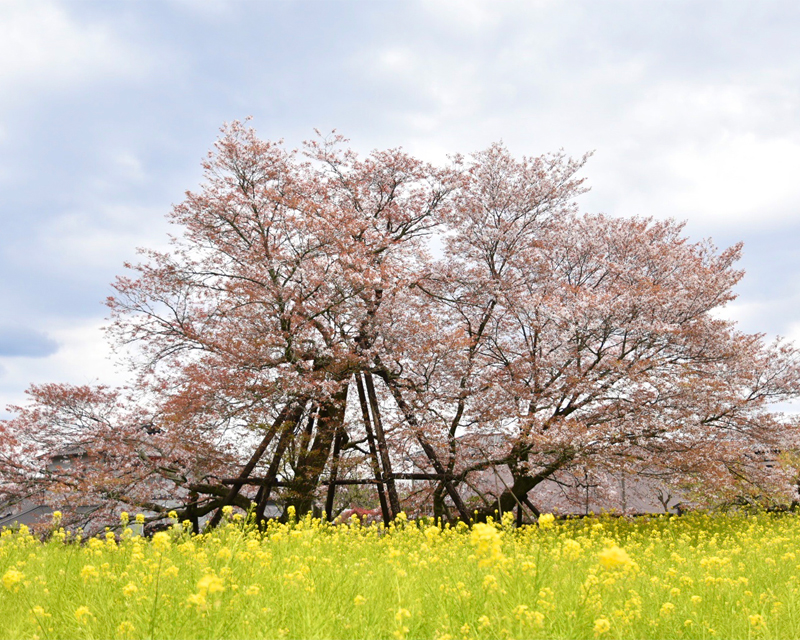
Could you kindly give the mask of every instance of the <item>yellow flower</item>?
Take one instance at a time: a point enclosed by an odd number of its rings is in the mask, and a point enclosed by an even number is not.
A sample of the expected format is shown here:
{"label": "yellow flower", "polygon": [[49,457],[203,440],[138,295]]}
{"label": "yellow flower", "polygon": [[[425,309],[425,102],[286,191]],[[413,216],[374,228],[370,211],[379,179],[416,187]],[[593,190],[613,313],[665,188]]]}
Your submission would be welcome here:
{"label": "yellow flower", "polygon": [[81,570],[80,574],[85,583],[99,577],[99,573],[97,569],[92,565],[85,565]]}
{"label": "yellow flower", "polygon": [[56,510],[52,514],[52,523],[54,526],[58,526],[61,522],[62,518],[63,515],[61,511]]}
{"label": "yellow flower", "polygon": [[145,520],[145,516],[140,513],[135,516],[135,522],[138,524],[144,524]]}
{"label": "yellow flower", "polygon": [[204,607],[206,603],[205,594],[201,592],[202,593],[195,593],[188,595],[187,602],[200,608]]}
{"label": "yellow flower", "polygon": [[19,584],[24,578],[24,573],[12,568],[7,571],[3,576],[2,581],[5,588],[11,591],[15,591],[19,588]]}
{"label": "yellow flower", "polygon": [[176,520],[178,519],[178,515],[176,511],[174,510],[172,510],[168,512],[168,517],[172,519],[172,520]]}
{"label": "yellow flower", "polygon": [[555,517],[550,513],[544,513],[539,516],[537,521],[540,528],[549,528],[554,525]]}
{"label": "yellow flower", "polygon": [[225,562],[231,559],[234,553],[227,547],[223,547],[217,552],[216,556],[221,560]]}
{"label": "yellow flower", "polygon": [[129,621],[123,621],[117,628],[117,633],[119,636],[126,637],[132,635],[135,629],[134,625]]}
{"label": "yellow flower", "polygon": [[606,617],[602,617],[595,620],[593,629],[594,631],[594,635],[597,637],[609,631],[611,627],[610,621]]}
{"label": "yellow flower", "polygon": [[128,582],[122,589],[123,594],[128,598],[135,594],[138,590],[137,585],[132,582]]}
{"label": "yellow flower", "polygon": [[261,589],[259,585],[251,585],[247,587],[245,591],[245,595],[249,596],[253,596],[258,595]]}
{"label": "yellow flower", "polygon": [[690,599],[693,604],[698,604],[702,601],[702,597],[701,597],[697,595],[693,595]]}
{"label": "yellow flower", "polygon": [[751,626],[757,629],[763,628],[765,625],[765,621],[762,615],[758,614],[749,616],[749,621]]}
{"label": "yellow flower", "polygon": [[92,538],[88,540],[88,541],[86,546],[90,549],[99,553],[99,550],[103,548],[104,546],[103,542],[98,538]]}
{"label": "yellow flower", "polygon": [[395,618],[398,623],[402,623],[405,618],[411,617],[410,612],[404,608],[399,608],[395,615]]}
{"label": "yellow flower", "polygon": [[490,627],[491,626],[491,622],[488,616],[484,615],[478,619],[478,624],[481,629]]}
{"label": "yellow flower", "polygon": [[562,551],[566,559],[573,560],[578,559],[582,555],[583,549],[581,545],[576,540],[568,539],[564,541],[562,547]]}
{"label": "yellow flower", "polygon": [[207,574],[197,582],[197,589],[202,593],[212,594],[224,591],[225,588],[222,580],[214,574]]}
{"label": "yellow flower", "polygon": [[674,604],[669,602],[665,602],[662,606],[659,612],[661,616],[666,617],[672,614],[675,608]]}
{"label": "yellow flower", "polygon": [[124,511],[120,513],[120,520],[124,527],[125,526],[129,523],[129,514]]}
{"label": "yellow flower", "polygon": [[489,590],[494,590],[498,589],[498,585],[496,577],[490,574],[484,577],[483,582],[483,588]]}
{"label": "yellow flower", "polygon": [[395,615],[395,618],[398,626],[397,627],[393,634],[398,640],[404,640],[409,631],[409,628],[403,624],[404,619],[411,617],[410,612],[406,609],[400,608]]}
{"label": "yellow flower", "polygon": [[623,568],[631,566],[633,562],[625,550],[615,545],[601,551],[598,557],[599,558],[599,562],[604,568],[609,569]]}
{"label": "yellow flower", "polygon": [[93,615],[87,606],[79,606],[74,613],[74,615],[79,624],[86,624],[93,616]]}
{"label": "yellow flower", "polygon": [[503,560],[502,544],[502,539],[500,534],[494,526],[483,523],[477,523],[472,528],[470,536],[470,543],[476,547],[476,554],[479,559],[479,566],[487,566],[495,564]]}
{"label": "yellow flower", "polygon": [[230,505],[224,505],[222,509],[223,516],[229,519],[233,512],[233,507]]}
{"label": "yellow flower", "polygon": [[354,605],[357,606],[361,606],[365,604],[366,602],[366,598],[360,594],[355,596],[354,601]]}
{"label": "yellow flower", "polygon": [[170,547],[171,543],[171,539],[170,534],[164,531],[161,531],[154,534],[152,540],[152,544],[154,548],[158,551],[165,551]]}

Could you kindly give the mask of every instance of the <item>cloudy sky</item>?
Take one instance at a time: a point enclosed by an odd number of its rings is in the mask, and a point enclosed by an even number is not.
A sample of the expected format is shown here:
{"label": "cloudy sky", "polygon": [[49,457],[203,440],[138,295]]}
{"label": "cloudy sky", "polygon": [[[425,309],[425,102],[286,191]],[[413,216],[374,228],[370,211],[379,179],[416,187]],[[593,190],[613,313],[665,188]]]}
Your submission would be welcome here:
{"label": "cloudy sky", "polygon": [[121,382],[101,331],[110,283],[138,246],[163,247],[168,229],[162,216],[200,180],[200,164],[223,122],[251,116],[260,134],[295,146],[318,130],[339,129],[360,151],[397,146],[436,162],[449,153],[476,151],[501,138],[515,154],[534,155],[563,148],[572,155],[596,151],[584,172],[593,190],[580,200],[585,211],[685,219],[690,238],[712,237],[720,247],[744,240],[746,277],[738,288],[739,299],[725,312],[746,331],[800,338],[800,3],[713,1],[474,2],[469,0],[391,1],[194,0],[104,1],[0,0],[0,407],[21,401],[30,382]]}

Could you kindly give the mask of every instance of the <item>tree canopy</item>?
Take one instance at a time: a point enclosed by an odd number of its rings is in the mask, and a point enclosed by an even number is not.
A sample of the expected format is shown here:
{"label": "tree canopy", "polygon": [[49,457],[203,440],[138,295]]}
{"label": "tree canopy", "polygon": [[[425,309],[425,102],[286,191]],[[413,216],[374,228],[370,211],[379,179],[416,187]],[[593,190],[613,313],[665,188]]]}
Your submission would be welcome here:
{"label": "tree canopy", "polygon": [[[297,151],[260,139],[245,122],[227,125],[204,163],[204,184],[173,209],[169,218],[179,231],[167,252],[141,250],[142,261],[114,283],[109,334],[114,343],[127,346],[135,380],[125,389],[54,384],[30,387],[31,402],[0,426],[0,500],[46,495],[51,504],[84,505],[83,519],[100,523],[122,509],[147,509],[158,517],[175,508],[191,520],[233,504],[263,517],[268,500],[277,495],[304,514],[319,502],[332,517],[337,488],[363,483],[375,494],[387,519],[409,505],[455,520],[478,516],[516,508],[537,511],[528,494],[542,483],[579,470],[598,475],[624,472],[683,484],[698,503],[737,499],[781,502],[793,499],[797,481],[790,454],[770,469],[761,463],[764,451],[787,453],[797,450],[797,423],[773,411],[773,405],[800,394],[798,350],[791,344],[741,332],[719,314],[743,273],[734,267],[742,245],[719,251],[710,241],[690,242],[679,222],[580,214],[575,199],[586,189],[578,174],[587,159],[556,154],[516,159],[500,143],[439,168],[395,148],[360,158],[339,135],[316,139]],[[489,469],[502,469],[509,481],[500,493],[482,492],[477,479]],[[424,487],[411,495],[397,484],[412,478]]]}

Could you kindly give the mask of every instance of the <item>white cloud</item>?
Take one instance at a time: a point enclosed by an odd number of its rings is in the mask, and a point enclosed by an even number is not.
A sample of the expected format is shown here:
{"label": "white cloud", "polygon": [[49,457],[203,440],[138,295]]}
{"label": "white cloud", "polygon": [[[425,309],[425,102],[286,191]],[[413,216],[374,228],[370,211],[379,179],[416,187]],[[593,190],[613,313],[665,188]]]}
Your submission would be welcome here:
{"label": "white cloud", "polygon": [[167,223],[162,209],[149,207],[120,205],[106,205],[91,216],[80,212],[67,212],[52,220],[42,231],[39,242],[39,247],[49,264],[58,264],[59,268],[67,270],[109,268],[121,271],[123,261],[133,259],[137,247],[144,246],[155,249],[167,248]]}
{"label": "white cloud", "polygon": [[408,76],[415,71],[417,64],[414,54],[408,49],[404,48],[397,48],[393,47],[384,50],[379,53],[376,59],[378,72],[397,73]]}
{"label": "white cloud", "polygon": [[6,0],[0,2],[0,97],[3,104],[32,90],[48,90],[75,86],[99,77],[124,77],[141,74],[151,67],[153,60],[149,53],[126,42],[108,26],[101,23],[74,19],[56,2],[41,0],[34,2]]}
{"label": "white cloud", "polygon": [[441,25],[447,26],[453,30],[477,33],[497,29],[505,17],[505,11],[509,8],[502,5],[511,3],[498,3],[492,0],[422,0],[421,5],[424,13],[434,20],[438,20]]}
{"label": "white cloud", "polygon": [[[388,130],[410,150],[433,160],[442,160],[446,152],[473,150],[503,137],[515,153],[535,154],[563,147],[574,156],[596,148],[597,153],[586,169],[595,192],[586,199],[594,207],[617,215],[649,215],[690,219],[695,228],[711,231],[777,227],[799,215],[800,185],[794,175],[800,163],[800,70],[794,60],[783,57],[779,50],[771,56],[769,37],[756,33],[750,47],[765,54],[742,53],[736,23],[720,35],[714,13],[699,15],[689,34],[675,30],[682,10],[660,6],[652,17],[621,4],[592,7],[547,3],[430,2],[422,1],[418,29],[409,22],[352,58],[387,99],[384,111]],[[663,30],[654,28],[659,19],[669,19]]]}
{"label": "white cloud", "polygon": [[229,20],[232,16],[237,15],[235,3],[230,0],[171,0],[171,4],[176,6],[191,14],[196,15],[210,22],[217,23],[221,20]]}
{"label": "white cloud", "polygon": [[120,170],[122,177],[131,181],[139,182],[146,177],[145,169],[142,163],[136,155],[130,152],[123,151],[113,158],[114,165]]}
{"label": "white cloud", "polygon": [[800,347],[800,321],[798,322],[793,322],[790,326],[786,336],[787,340],[795,342]]}
{"label": "white cloud", "polygon": [[800,112],[800,97],[797,91],[756,77],[743,77],[732,83],[705,84],[694,79],[654,82],[625,108],[617,119],[610,118],[609,129],[617,134],[618,142],[600,147],[598,161],[605,161],[602,190],[615,183],[616,212],[627,215],[646,213],[660,217],[669,216],[689,219],[709,229],[768,227],[796,219],[800,202],[800,186],[795,178],[796,168],[800,163],[800,124],[796,118],[787,120],[787,112]]}
{"label": "white cloud", "polygon": [[701,148],[685,147],[673,150],[669,157],[668,163],[673,174],[685,186],[672,198],[677,210],[685,214],[701,215],[708,223],[721,226],[733,224],[740,228],[745,226],[762,227],[775,222],[796,220],[800,211],[800,184],[797,180],[797,169],[800,165],[800,144],[787,139],[766,139],[747,134],[726,136],[715,144]]}
{"label": "white cloud", "polygon": [[0,419],[10,416],[4,409],[9,404],[24,404],[25,397],[20,386],[21,380],[28,384],[39,384],[52,382],[78,384],[91,384],[99,382],[112,385],[123,385],[127,379],[126,372],[111,359],[111,350],[106,342],[102,329],[105,322],[98,317],[88,320],[48,327],[48,333],[59,345],[58,351],[47,358],[9,357],[0,359]]}

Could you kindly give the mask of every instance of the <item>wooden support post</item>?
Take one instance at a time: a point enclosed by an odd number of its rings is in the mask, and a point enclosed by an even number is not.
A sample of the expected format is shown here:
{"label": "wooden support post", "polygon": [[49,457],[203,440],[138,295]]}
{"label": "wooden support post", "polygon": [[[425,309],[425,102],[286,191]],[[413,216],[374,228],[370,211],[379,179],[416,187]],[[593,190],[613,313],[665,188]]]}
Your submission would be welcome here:
{"label": "wooden support post", "polygon": [[337,429],[334,439],[330,476],[326,500],[325,511],[325,518],[330,522],[333,518],[333,511],[335,495],[337,483],[339,457],[342,443],[344,426],[340,425]]}
{"label": "wooden support post", "polygon": [[386,472],[382,473],[371,422],[364,385],[360,373],[356,373],[356,382],[363,420],[370,452],[371,464],[376,481],[379,500],[384,523],[388,526],[393,516],[388,506],[384,489],[383,477]]}
{"label": "wooden support post", "polygon": [[392,518],[396,517],[401,511],[400,505],[393,474],[384,431],[372,375],[370,371],[364,371],[364,380],[374,423],[378,450],[382,463],[388,494]]}
{"label": "wooden support post", "polygon": [[526,493],[526,495],[522,496],[522,502],[530,509],[532,513],[537,519],[540,515],[539,511],[532,503],[529,498]]}
{"label": "wooden support post", "polygon": [[470,514],[452,482],[451,476],[447,474],[446,470],[422,429],[413,412],[403,397],[400,389],[389,380],[387,372],[383,372],[381,375],[389,388],[397,404],[410,427],[414,430],[417,439],[437,474],[441,475],[444,486],[462,520],[466,522],[470,522]]}
{"label": "wooden support post", "polygon": [[[266,475],[265,479],[258,492],[255,500],[256,504],[255,519],[256,523],[260,525],[263,521],[267,503],[274,483],[277,477],[281,460],[291,439],[294,435],[295,428],[297,423],[302,417],[303,412],[305,408],[305,403],[298,405],[282,426],[282,431],[277,446]],[[313,421],[314,417],[314,408],[312,405],[311,415],[309,419]]]}
{"label": "wooden support post", "polygon": [[241,488],[256,465],[260,460],[276,433],[278,429],[283,423],[289,413],[293,403],[289,402],[283,408],[270,427],[248,462],[246,463],[237,479],[237,482],[233,484],[223,500],[222,504],[206,525],[209,529],[215,527],[221,519],[222,515],[222,507],[233,504]]}

